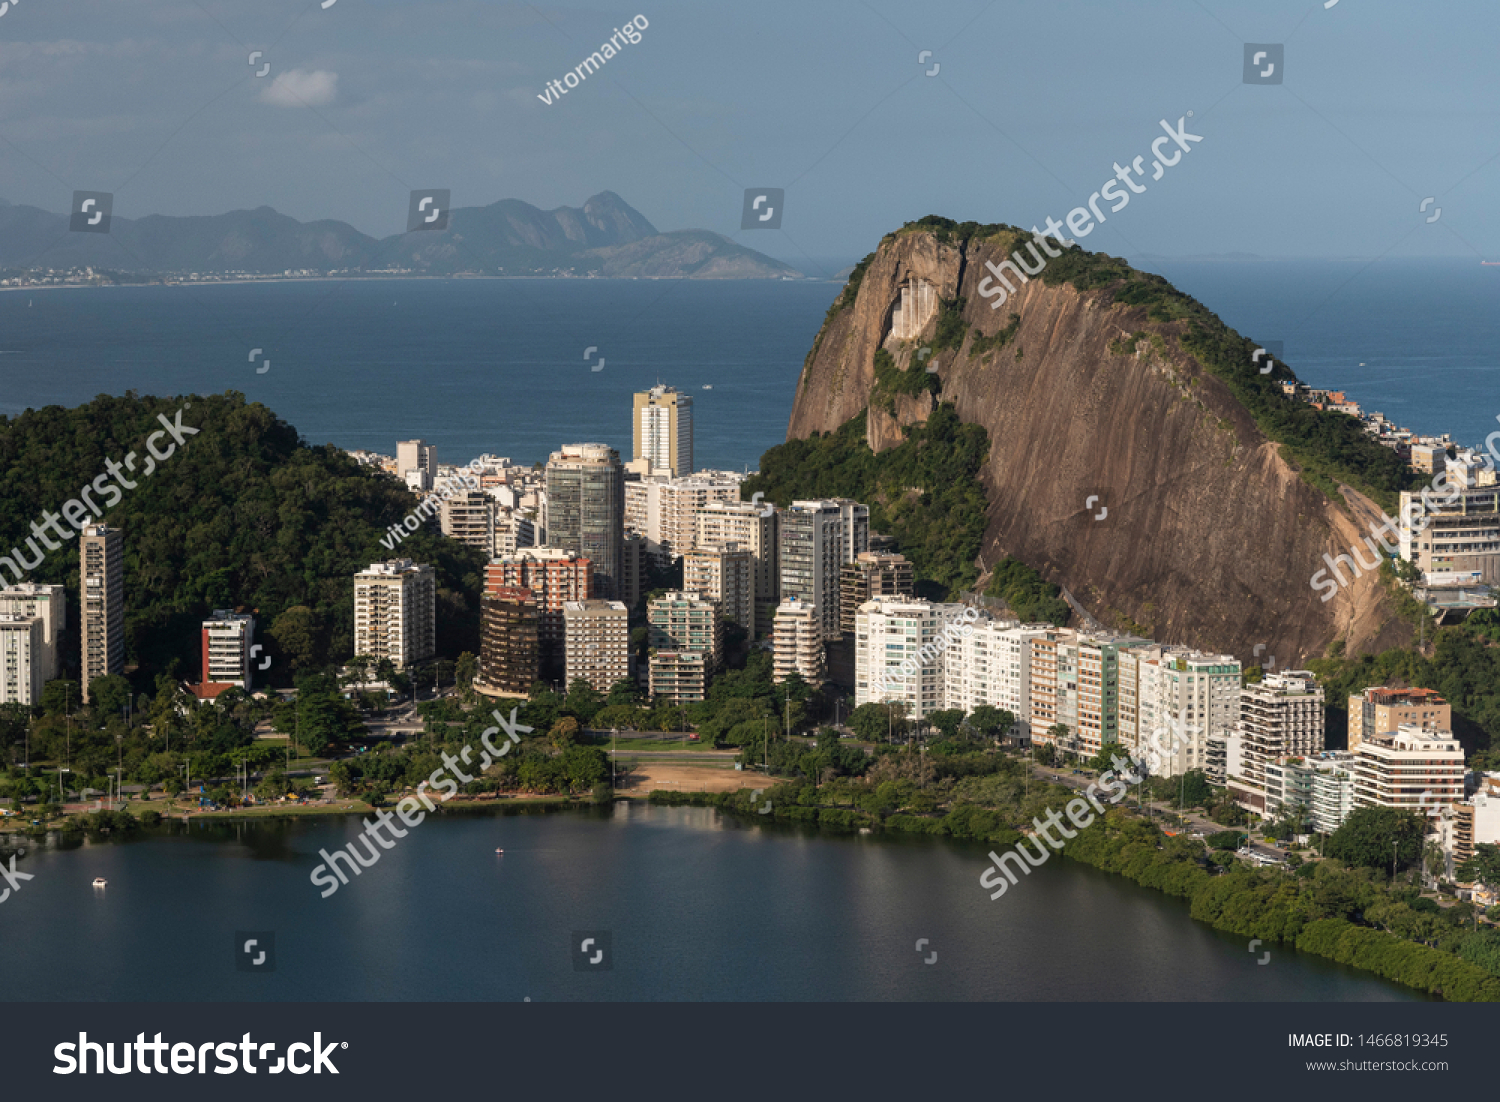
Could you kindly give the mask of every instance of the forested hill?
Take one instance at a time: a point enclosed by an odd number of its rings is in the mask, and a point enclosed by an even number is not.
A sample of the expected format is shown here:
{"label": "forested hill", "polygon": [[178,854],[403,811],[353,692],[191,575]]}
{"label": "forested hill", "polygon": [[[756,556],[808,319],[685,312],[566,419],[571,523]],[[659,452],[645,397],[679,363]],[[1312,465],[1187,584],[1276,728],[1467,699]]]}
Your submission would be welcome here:
{"label": "forested hill", "polygon": [[[311,447],[269,409],[233,391],[221,395],[172,397],[104,396],[75,409],[52,406],[0,420],[0,555],[17,546],[30,562],[35,559],[24,543],[47,513],[58,513],[88,485],[108,524],[123,529],[127,664],[140,664],[138,686],[166,671],[195,680],[199,674],[199,622],[215,608],[257,609],[257,632],[274,660],[269,677],[283,683],[295,669],[320,667],[353,655],[353,573],[372,562],[402,555],[433,564],[437,573],[439,652],[477,651],[477,618],[484,557],[477,551],[424,529],[388,552],[379,539],[417,504],[416,496],[388,477],[360,466],[332,446]],[[72,678],[79,663],[78,542],[75,537],[49,553],[27,580],[68,585],[69,605],[63,660]],[[174,444],[157,415],[175,424],[180,409],[185,441],[146,475],[148,437],[160,455]],[[111,460],[135,489],[105,490]],[[133,451],[134,473],[123,465]]]}

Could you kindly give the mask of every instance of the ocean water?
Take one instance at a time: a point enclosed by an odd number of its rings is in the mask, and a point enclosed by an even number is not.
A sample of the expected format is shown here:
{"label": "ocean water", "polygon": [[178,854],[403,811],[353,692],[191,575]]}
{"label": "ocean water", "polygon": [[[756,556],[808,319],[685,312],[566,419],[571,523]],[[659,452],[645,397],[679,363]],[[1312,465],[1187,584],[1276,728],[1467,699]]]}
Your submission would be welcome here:
{"label": "ocean water", "polygon": [[[49,290],[0,293],[0,413],[86,401],[98,394],[240,391],[272,408],[312,442],[393,453],[396,440],[419,437],[437,444],[440,460],[464,461],[483,452],[539,462],[562,443],[599,440],[630,454],[630,394],[662,380],[694,395],[698,467],[753,468],[766,448],[783,441],[800,367],[839,284],[830,282],[705,282],[514,280],[395,280]],[[1339,389],[1409,428],[1479,445],[1497,426],[1500,399],[1500,271],[1471,261],[1145,262],[1253,340],[1283,340],[1285,360],[1313,386]]]}
{"label": "ocean water", "polygon": [[485,452],[535,463],[566,442],[602,441],[631,459],[631,395],[662,380],[694,396],[697,466],[753,470],[765,448],[784,440],[795,384],[807,351],[840,284],[824,282],[709,282],[518,280],[357,280],[23,291],[0,294],[0,414],[51,404],[78,405],[101,393],[214,393],[235,389],[271,408],[312,442],[393,453],[399,439],[422,438],[436,445],[440,462],[463,461]]}

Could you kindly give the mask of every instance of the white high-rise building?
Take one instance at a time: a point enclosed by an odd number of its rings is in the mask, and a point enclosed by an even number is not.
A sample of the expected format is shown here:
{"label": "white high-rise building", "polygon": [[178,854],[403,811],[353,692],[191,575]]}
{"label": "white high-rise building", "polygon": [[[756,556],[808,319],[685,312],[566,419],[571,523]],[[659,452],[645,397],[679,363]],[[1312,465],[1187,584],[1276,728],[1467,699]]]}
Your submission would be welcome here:
{"label": "white high-rise building", "polygon": [[773,678],[776,683],[784,682],[793,672],[798,674],[809,684],[817,688],[826,678],[825,652],[821,625],[811,604],[791,598],[777,606],[774,618],[773,637]]}
{"label": "white high-rise building", "polygon": [[971,711],[982,704],[1009,711],[1018,721],[1012,735],[1023,738],[1028,737],[1030,726],[1030,661],[1032,640],[1045,638],[1054,628],[1049,624],[1023,624],[980,617],[971,634],[961,636],[945,653],[944,708]]}
{"label": "white high-rise building", "polygon": [[1231,796],[1244,807],[1265,814],[1269,812],[1266,765],[1282,757],[1304,757],[1320,753],[1324,748],[1324,693],[1311,672],[1294,670],[1266,676],[1261,682],[1245,686],[1241,691],[1240,716],[1236,731],[1242,744],[1242,760],[1238,773],[1231,767],[1226,782]]}
{"label": "white high-rise building", "polygon": [[0,614],[0,704],[11,703],[31,706],[40,704],[44,681],[41,676],[42,664],[45,660],[44,625],[40,617],[28,617]]}
{"label": "white high-rise building", "polygon": [[778,514],[770,504],[730,500],[708,503],[696,513],[696,548],[722,548],[733,544],[749,550],[754,562],[755,620],[761,626],[772,624],[779,599]]}
{"label": "white high-rise building", "polygon": [[60,633],[66,628],[66,586],[26,582],[11,585],[0,590],[0,614],[23,618],[39,617],[43,622],[42,650],[37,664],[42,683],[56,679],[61,675]]}
{"label": "white high-rise building", "polygon": [[408,558],[372,564],[354,577],[355,601],[355,654],[376,659],[389,659],[397,669],[403,669],[435,655],[435,575],[431,565],[415,563]]}
{"label": "white high-rise building", "polygon": [[251,652],[254,630],[253,615],[226,610],[214,610],[212,618],[202,622],[202,686],[198,693],[201,698],[211,698],[232,685],[248,692],[252,689]]}
{"label": "white high-rise building", "polygon": [[638,392],[633,397],[633,428],[634,460],[631,467],[643,475],[661,474],[679,477],[692,474],[695,469],[694,462],[693,399],[671,387],[659,385],[645,392]]}
{"label": "white high-rise building", "polygon": [[855,616],[855,704],[895,702],[905,703],[908,718],[922,718],[944,707],[944,670],[952,644],[938,645],[946,621],[963,610],[963,606],[935,604],[919,599],[880,597],[864,603]]}
{"label": "white high-rise building", "polygon": [[1167,776],[1209,768],[1209,739],[1234,732],[1241,714],[1241,662],[1230,655],[1209,655],[1185,647],[1152,645],[1121,652],[1120,659],[1121,723],[1119,741],[1133,752],[1144,753],[1155,749],[1159,772]]}
{"label": "white high-rise building", "polygon": [[1436,731],[1411,724],[1402,724],[1394,734],[1377,736],[1362,741],[1355,753],[1354,805],[1360,808],[1378,807],[1399,809],[1433,817],[1446,808],[1464,800],[1465,760],[1463,749],[1451,731]]}
{"label": "white high-rise building", "polygon": [[853,562],[858,554],[868,550],[869,536],[868,506],[845,499],[796,501],[779,516],[780,599],[799,598],[815,607],[826,639],[837,640],[840,636],[840,569],[844,563]]}

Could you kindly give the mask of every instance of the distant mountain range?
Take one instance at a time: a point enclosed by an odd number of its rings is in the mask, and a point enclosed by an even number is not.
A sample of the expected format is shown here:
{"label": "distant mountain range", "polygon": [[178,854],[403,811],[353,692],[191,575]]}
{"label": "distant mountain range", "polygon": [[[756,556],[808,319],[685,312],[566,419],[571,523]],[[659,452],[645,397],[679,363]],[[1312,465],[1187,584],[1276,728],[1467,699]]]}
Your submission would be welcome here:
{"label": "distant mountain range", "polygon": [[803,278],[797,270],[715,233],[698,229],[662,233],[612,191],[602,192],[586,201],[582,208],[561,207],[548,212],[514,199],[451,211],[446,229],[414,232],[375,239],[338,220],[300,222],[267,206],[211,216],[149,216],[135,220],[113,216],[109,234],[69,232],[69,216],[0,201],[0,270],[85,267],[138,274],[245,272],[263,274],[308,270],[370,272],[400,268],[431,275],[476,274],[574,277],[766,279]]}

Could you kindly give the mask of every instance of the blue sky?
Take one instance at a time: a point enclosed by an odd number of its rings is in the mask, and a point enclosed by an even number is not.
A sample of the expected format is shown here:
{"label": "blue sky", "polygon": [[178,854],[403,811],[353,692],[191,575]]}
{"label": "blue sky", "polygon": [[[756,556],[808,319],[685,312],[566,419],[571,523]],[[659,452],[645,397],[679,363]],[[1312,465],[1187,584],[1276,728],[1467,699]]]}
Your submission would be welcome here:
{"label": "blue sky", "polygon": [[[515,197],[550,209],[611,188],[663,229],[711,228],[801,267],[865,254],[890,228],[925,214],[1030,225],[1084,203],[1123,163],[1148,152],[1162,120],[1183,117],[1204,141],[1082,244],[1117,255],[1237,253],[1312,257],[1434,255],[1500,259],[1500,214],[1483,199],[1500,185],[1500,4],[1485,0],[1426,5],[1377,0],[1141,0],[1108,4],[1083,0],[829,0],[743,4],[641,0],[642,8],[441,0],[227,0],[20,0],[0,15],[0,198],[65,212],[74,189],[114,191],[116,215],[207,214],[268,204],[299,219],[340,218],[375,236],[403,230],[410,188],[447,187],[459,207]],[[650,26],[597,74],[548,106],[537,97],[636,14]],[[786,188],[782,230],[739,230],[744,188]],[[1283,85],[1243,84],[1244,42],[1285,44]]]}

